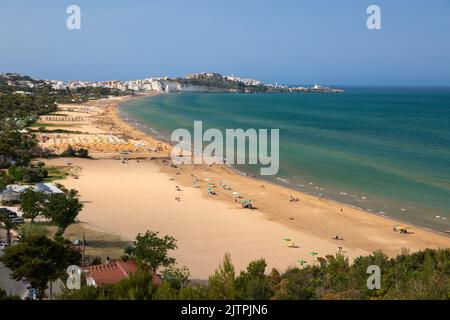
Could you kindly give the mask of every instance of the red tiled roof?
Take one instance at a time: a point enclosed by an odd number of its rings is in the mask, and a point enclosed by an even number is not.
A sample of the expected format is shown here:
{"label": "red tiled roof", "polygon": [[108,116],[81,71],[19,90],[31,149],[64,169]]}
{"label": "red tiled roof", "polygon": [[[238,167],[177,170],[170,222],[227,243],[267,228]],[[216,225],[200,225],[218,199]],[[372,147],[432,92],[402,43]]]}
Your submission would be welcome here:
{"label": "red tiled roof", "polygon": [[95,282],[96,285],[111,284],[115,283],[128,277],[132,273],[136,272],[137,268],[136,263],[132,261],[126,262],[121,261],[117,261],[112,263],[90,266],[85,268],[87,278],[92,278]]}

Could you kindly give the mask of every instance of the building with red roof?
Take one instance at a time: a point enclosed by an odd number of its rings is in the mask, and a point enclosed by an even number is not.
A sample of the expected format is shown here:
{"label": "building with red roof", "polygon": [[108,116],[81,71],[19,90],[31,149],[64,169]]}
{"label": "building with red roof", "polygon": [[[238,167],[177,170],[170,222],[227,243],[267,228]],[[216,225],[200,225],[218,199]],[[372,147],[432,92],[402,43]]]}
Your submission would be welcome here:
{"label": "building with red roof", "polygon": [[[99,265],[89,266],[84,268],[84,272],[86,277],[87,283],[90,286],[99,286],[109,284],[113,284],[127,278],[138,270],[136,262],[131,260],[126,262],[122,261],[117,261]],[[152,283],[155,285],[161,285],[161,279],[157,274],[152,273]]]}

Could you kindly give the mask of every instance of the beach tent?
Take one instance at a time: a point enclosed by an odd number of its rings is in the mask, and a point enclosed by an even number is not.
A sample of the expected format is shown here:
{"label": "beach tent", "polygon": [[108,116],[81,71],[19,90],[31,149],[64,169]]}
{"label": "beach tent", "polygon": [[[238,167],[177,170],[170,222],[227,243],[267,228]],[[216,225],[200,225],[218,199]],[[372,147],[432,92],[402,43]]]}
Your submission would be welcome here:
{"label": "beach tent", "polygon": [[400,225],[395,225],[397,226],[394,226],[393,230],[396,232],[403,233],[408,233],[408,228],[404,226]]}
{"label": "beach tent", "polygon": [[247,208],[251,209],[252,208],[252,204],[250,200],[245,200],[241,201],[241,203],[243,208]]}
{"label": "beach tent", "polygon": [[289,248],[297,248],[296,244],[291,240],[287,241],[286,241],[288,249]]}
{"label": "beach tent", "polygon": [[297,262],[302,266],[307,263],[306,262],[306,261],[302,259],[297,260]]}

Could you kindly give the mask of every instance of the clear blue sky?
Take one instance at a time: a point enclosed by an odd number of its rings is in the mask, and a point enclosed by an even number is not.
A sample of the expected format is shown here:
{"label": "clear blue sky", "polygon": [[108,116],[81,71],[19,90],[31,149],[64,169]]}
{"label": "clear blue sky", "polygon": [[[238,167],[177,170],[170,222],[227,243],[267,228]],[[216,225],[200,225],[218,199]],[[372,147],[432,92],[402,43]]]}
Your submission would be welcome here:
{"label": "clear blue sky", "polygon": [[[250,77],[269,82],[296,84],[314,83],[360,85],[450,85],[450,0],[368,0],[220,0],[103,0],[0,0],[0,72],[18,72],[46,79],[83,79],[88,80],[131,79],[162,75],[177,76],[192,72],[208,71]],[[382,31],[369,31],[366,27],[366,8],[371,4],[378,4],[382,11]],[[66,7],[71,4],[80,5],[82,12],[82,30],[69,31],[66,27]]]}

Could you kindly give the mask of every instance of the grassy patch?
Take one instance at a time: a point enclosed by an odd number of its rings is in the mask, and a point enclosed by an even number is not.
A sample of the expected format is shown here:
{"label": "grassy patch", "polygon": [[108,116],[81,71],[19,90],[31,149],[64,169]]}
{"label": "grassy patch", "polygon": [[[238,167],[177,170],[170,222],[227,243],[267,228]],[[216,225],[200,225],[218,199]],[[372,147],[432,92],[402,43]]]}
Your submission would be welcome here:
{"label": "grassy patch", "polygon": [[36,128],[43,127],[70,127],[74,125],[70,124],[65,124],[47,123],[39,123],[39,122],[31,125],[31,127],[38,127]]}
{"label": "grassy patch", "polygon": [[[86,257],[94,258],[99,257],[104,262],[108,256],[111,259],[119,259],[123,254],[124,249],[130,242],[123,241],[119,236],[114,235],[93,229],[87,223],[79,222],[69,226],[65,232],[64,237],[72,242],[76,240],[82,240],[84,235],[87,243],[85,250]],[[45,223],[38,223],[46,228],[50,237],[53,237],[57,229],[56,227],[44,222]]]}
{"label": "grassy patch", "polygon": [[108,257],[112,259],[119,259],[123,254],[123,249],[130,243],[125,241],[124,241],[118,236],[102,232],[91,228],[85,223],[77,223],[71,225],[66,231],[64,236],[72,241],[78,240],[82,240],[84,233],[87,244],[86,249],[86,255],[94,257],[99,257],[104,260]]}
{"label": "grassy patch", "polygon": [[70,167],[60,166],[45,166],[48,171],[48,178],[45,179],[45,182],[50,182],[58,180],[62,180],[66,178],[70,175]]}

